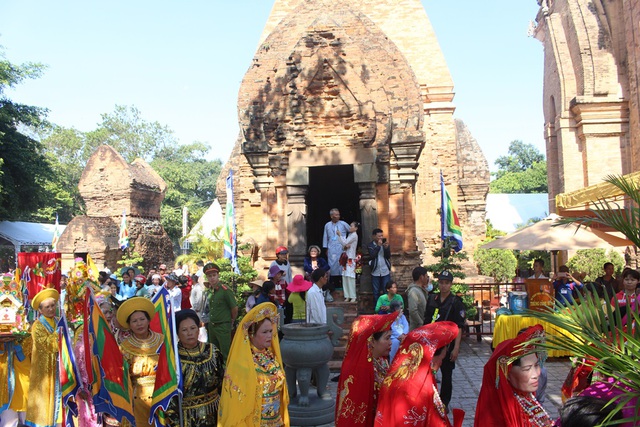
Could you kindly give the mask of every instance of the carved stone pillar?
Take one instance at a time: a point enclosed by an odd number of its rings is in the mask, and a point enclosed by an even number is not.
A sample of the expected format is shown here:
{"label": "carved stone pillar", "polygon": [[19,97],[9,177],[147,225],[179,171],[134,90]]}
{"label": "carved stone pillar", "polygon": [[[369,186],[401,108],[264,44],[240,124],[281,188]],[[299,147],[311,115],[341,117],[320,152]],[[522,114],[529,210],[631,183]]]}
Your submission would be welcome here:
{"label": "carved stone pillar", "polygon": [[367,246],[370,242],[373,229],[377,227],[378,221],[377,205],[375,195],[376,195],[375,182],[359,182],[360,194],[360,200],[359,204],[361,217],[362,240],[361,244],[363,259],[363,264],[362,273],[360,277],[360,286],[358,292],[359,312],[364,313],[370,312],[371,305],[376,306],[373,302],[373,296],[371,280],[371,273],[368,261],[368,255]]}
{"label": "carved stone pillar", "polygon": [[306,195],[308,191],[308,186],[301,186],[287,185],[287,229],[289,238],[288,243],[289,255],[289,259],[292,265],[302,265],[306,252],[307,243],[306,228],[307,210],[306,199]]}
{"label": "carved stone pillar", "polygon": [[378,223],[378,217],[376,200],[375,196],[376,192],[375,187],[375,182],[362,182],[358,183],[360,190],[360,198],[359,205],[361,216],[361,221],[362,239],[361,246],[364,254],[366,255],[366,248],[371,239],[371,234],[374,228],[376,228]]}

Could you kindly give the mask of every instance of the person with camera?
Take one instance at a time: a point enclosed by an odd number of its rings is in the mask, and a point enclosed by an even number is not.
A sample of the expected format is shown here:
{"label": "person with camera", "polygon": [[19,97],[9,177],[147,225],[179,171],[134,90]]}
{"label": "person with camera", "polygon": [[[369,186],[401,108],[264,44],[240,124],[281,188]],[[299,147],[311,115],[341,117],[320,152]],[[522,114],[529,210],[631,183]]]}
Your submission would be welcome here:
{"label": "person with camera", "polygon": [[559,267],[559,272],[555,275],[553,285],[556,299],[560,304],[565,305],[572,304],[577,296],[577,292],[581,291],[585,286],[577,279],[569,273],[569,269],[565,264]]}
{"label": "person with camera", "polygon": [[376,303],[382,291],[390,280],[391,267],[390,258],[391,254],[389,244],[387,240],[384,236],[383,230],[376,228],[372,232],[372,241],[368,246],[368,252],[369,252],[372,281],[374,300]]}

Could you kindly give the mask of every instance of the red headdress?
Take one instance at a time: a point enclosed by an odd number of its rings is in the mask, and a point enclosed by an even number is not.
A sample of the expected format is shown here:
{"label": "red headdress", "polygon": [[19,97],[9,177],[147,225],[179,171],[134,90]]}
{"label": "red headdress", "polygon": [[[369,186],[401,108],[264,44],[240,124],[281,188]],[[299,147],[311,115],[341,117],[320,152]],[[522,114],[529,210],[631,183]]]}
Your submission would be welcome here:
{"label": "red headdress", "polygon": [[336,427],[362,426],[372,426],[375,414],[378,393],[376,387],[374,363],[371,352],[372,337],[374,333],[388,330],[399,315],[400,311],[385,315],[363,315],[358,317],[352,326],[344,360],[342,366],[338,388],[335,422]]}
{"label": "red headdress", "polygon": [[[458,333],[458,327],[454,322],[444,321],[429,324],[413,330],[404,338],[380,391],[375,422],[375,426],[395,426],[407,424],[414,426],[447,427],[451,425],[446,415],[444,405],[441,401],[437,392],[436,383],[431,366],[433,356],[437,349],[446,346],[454,340]],[[453,417],[461,423],[465,412],[458,410],[453,411],[460,411],[460,420],[457,416]]]}
{"label": "red headdress", "polygon": [[[527,341],[534,338],[543,336],[544,332],[542,325],[534,325],[512,339],[504,341],[496,348],[484,368],[483,380],[476,408],[475,421],[474,426],[515,427],[552,426],[552,422],[542,407],[531,393],[526,394],[518,393],[510,384],[508,376],[512,368],[512,363],[518,358],[531,352],[531,348],[522,345]],[[522,398],[521,403],[516,394]]]}

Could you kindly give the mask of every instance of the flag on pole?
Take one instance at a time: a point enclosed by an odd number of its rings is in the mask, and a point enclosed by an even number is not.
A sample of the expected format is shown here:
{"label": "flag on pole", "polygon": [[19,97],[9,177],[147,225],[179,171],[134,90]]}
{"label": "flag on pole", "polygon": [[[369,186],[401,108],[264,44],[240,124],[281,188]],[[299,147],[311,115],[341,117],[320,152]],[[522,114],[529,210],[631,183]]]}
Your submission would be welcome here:
{"label": "flag on pole", "polygon": [[233,173],[231,169],[226,180],[226,195],[227,199],[223,234],[224,250],[224,257],[231,259],[231,265],[237,275],[240,273],[237,260],[237,241],[233,193]]}
{"label": "flag on pole", "polygon": [[73,420],[70,414],[78,416],[77,406],[75,402],[75,397],[80,388],[80,375],[73,350],[72,338],[69,335],[69,330],[64,310],[58,323],[59,335],[59,366],[60,386],[62,398],[62,404],[65,409],[65,423],[68,427],[73,425]]}
{"label": "flag on pole", "polygon": [[156,426],[166,426],[164,415],[171,399],[175,397],[180,398],[182,378],[176,338],[177,336],[175,325],[175,308],[170,305],[168,291],[163,287],[155,295],[152,300],[155,307],[155,315],[150,328],[163,336],[163,342],[159,349],[159,358],[156,373],[155,386],[152,398],[149,423],[153,425],[155,420]]}
{"label": "flag on pole", "polygon": [[56,214],[56,219],[55,221],[53,235],[51,244],[52,250],[52,252],[57,252],[57,245],[59,241],[59,238],[61,234],[60,229],[58,217],[58,214]]}
{"label": "flag on pole", "polygon": [[123,210],[123,211],[120,228],[119,239],[119,246],[122,251],[126,250],[129,246],[129,237],[127,224],[126,217],[126,210]]}
{"label": "flag on pole", "polygon": [[120,350],[109,324],[101,310],[97,307],[92,290],[87,288],[85,296],[85,321],[83,338],[85,343],[88,381],[91,386],[96,413],[106,413],[119,420],[127,418],[132,424],[136,424],[132,406],[133,391],[129,376],[129,367]]}
{"label": "flag on pole", "polygon": [[450,197],[445,187],[442,172],[440,173],[441,187],[441,237],[444,242],[451,239],[454,241],[452,247],[456,253],[458,252],[463,248],[462,233],[460,222]]}

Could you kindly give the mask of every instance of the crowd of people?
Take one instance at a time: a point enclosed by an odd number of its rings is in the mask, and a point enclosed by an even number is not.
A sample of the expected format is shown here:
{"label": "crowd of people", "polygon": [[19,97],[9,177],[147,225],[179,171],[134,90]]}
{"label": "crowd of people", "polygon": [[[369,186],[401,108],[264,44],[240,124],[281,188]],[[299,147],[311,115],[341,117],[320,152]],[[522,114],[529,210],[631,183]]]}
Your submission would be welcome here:
{"label": "crowd of people", "polygon": [[[220,281],[220,268],[213,262],[198,262],[192,275],[181,264],[169,271],[164,263],[144,276],[133,267],[121,270],[121,278],[107,270],[100,272],[95,287],[97,307],[107,321],[121,352],[111,357],[123,358],[133,392],[131,399],[135,423],[93,411],[91,393],[86,383],[77,396],[79,426],[115,425],[150,426],[151,406],[163,337],[151,328],[156,311],[151,299],[164,288],[174,315],[177,345],[183,381],[180,397],[172,400],[162,415],[169,426],[289,426],[288,404],[295,391],[288,390],[278,336],[280,323],[327,323],[326,302],[333,302],[335,287],[342,286],[346,303],[358,301],[355,287],[359,223],[341,221],[338,209],[332,209],[324,231],[322,247],[311,245],[303,265],[303,274],[293,275],[287,247],[279,246],[264,280],[254,280],[241,317],[234,291]],[[465,411],[450,407],[453,390],[453,372],[459,355],[466,309],[460,297],[451,292],[455,276],[445,269],[435,276],[439,291],[435,293],[427,270],[420,265],[412,270],[412,281],[403,298],[391,276],[390,247],[382,229],[374,228],[368,248],[376,314],[358,316],[352,326],[339,378],[335,415],[336,426],[460,426]],[[3,337],[0,357],[7,369],[0,370],[0,382],[9,384],[0,394],[0,426],[54,426],[63,423],[63,405],[60,398],[58,317],[66,294],[47,288],[36,294],[30,306],[40,314],[31,326],[30,336],[18,346],[14,340]],[[544,375],[544,353],[534,343],[544,335],[540,325],[523,330],[516,338],[502,342],[486,364],[475,416],[475,426],[551,426],[555,424],[537,398]],[[637,310],[640,273],[629,268],[623,272],[621,290],[613,279],[609,266],[604,266],[605,274],[590,291],[616,301],[621,310]],[[591,395],[579,395],[586,390],[574,390],[561,413],[564,427],[573,425],[588,412],[585,408],[599,407],[604,413],[603,397],[584,386]],[[554,279],[555,294],[562,303],[571,303],[585,286],[563,266]],[[84,383],[90,363],[84,363],[84,340],[79,333],[73,337]],[[544,278],[543,264],[538,259],[534,265],[534,278]]]}

